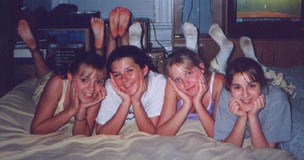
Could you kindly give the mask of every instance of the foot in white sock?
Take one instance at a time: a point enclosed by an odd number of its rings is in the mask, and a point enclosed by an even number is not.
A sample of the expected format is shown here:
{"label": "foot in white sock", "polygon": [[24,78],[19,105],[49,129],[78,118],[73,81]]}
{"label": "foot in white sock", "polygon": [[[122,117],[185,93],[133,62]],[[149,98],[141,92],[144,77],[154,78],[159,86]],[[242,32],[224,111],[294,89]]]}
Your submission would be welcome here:
{"label": "foot in white sock", "polygon": [[256,57],[255,54],[252,42],[250,38],[245,36],[244,36],[242,37],[241,37],[239,42],[240,44],[240,46],[245,56],[246,57],[250,58],[254,60],[259,63],[262,67],[265,72],[266,70],[268,68],[261,63],[259,61]]}
{"label": "foot in white sock", "polygon": [[216,56],[214,60],[212,60],[213,62],[216,61],[218,65],[218,72],[225,74],[226,66],[228,59],[233,49],[233,42],[231,41],[227,38],[218,24],[212,24],[209,30],[209,34],[214,41],[219,45],[220,49],[219,53]]}
{"label": "foot in white sock", "polygon": [[141,44],[142,28],[140,23],[138,22],[136,22],[132,24],[129,28],[129,44],[135,46],[139,48],[142,48]]}
{"label": "foot in white sock", "polygon": [[209,34],[214,41],[221,47],[223,46],[228,47],[234,46],[233,45],[232,41],[229,40],[226,36],[221,28],[218,24],[215,23],[211,25],[209,30]]}
{"label": "foot in white sock", "polygon": [[198,33],[197,29],[193,24],[189,23],[184,23],[183,28],[183,33],[185,38],[186,44],[186,48],[191,50],[195,52],[196,53],[198,53]]}

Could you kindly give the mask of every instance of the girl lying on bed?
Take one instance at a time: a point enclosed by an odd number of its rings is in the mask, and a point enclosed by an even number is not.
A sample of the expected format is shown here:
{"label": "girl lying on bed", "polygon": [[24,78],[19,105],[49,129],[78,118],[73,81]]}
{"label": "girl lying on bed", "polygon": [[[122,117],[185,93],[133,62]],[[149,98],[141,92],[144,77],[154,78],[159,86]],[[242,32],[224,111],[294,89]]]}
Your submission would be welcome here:
{"label": "girl lying on bed", "polygon": [[158,125],[157,133],[161,135],[175,135],[183,124],[186,119],[199,119],[208,136],[213,138],[214,134],[214,125],[215,113],[220,92],[224,84],[224,77],[223,73],[225,72],[225,65],[233,48],[233,44],[224,34],[221,28],[216,23],[210,27],[209,34],[217,43],[220,47],[220,50],[216,57],[221,63],[220,68],[217,73],[209,71],[201,58],[194,52],[197,52],[197,38],[194,38],[197,34],[196,28],[191,24],[186,24],[184,27],[184,32],[186,39],[186,45],[188,49],[176,50],[166,59],[164,67],[164,73],[171,84],[166,86],[165,98],[159,124]]}
{"label": "girl lying on bed", "polygon": [[[161,110],[164,95],[164,91],[166,80],[162,75],[152,71],[149,58],[146,55],[141,49],[140,40],[142,29],[139,23],[135,22],[129,28],[130,13],[126,15],[126,8],[117,7],[111,11],[109,24],[110,30],[110,34],[108,34],[108,43],[106,50],[107,64],[110,74],[110,78],[106,82],[107,96],[102,103],[97,117],[96,134],[119,134],[124,125],[135,120],[138,130],[152,134],[154,134]],[[91,22],[95,40],[95,46],[98,50],[102,47],[102,43],[97,43],[103,40],[103,36],[100,37],[102,21],[98,18],[93,18]],[[120,40],[119,44],[116,40]]]}
{"label": "girl lying on bed", "polygon": [[165,94],[165,98],[160,119],[158,126],[157,133],[161,135],[175,135],[183,124],[186,119],[199,119],[208,136],[213,137],[214,117],[217,104],[221,89],[224,83],[224,75],[219,73],[211,72],[206,69],[205,64],[201,58],[195,53],[187,49],[180,49],[170,54],[166,59],[164,73],[167,78],[169,83],[166,87]]}
{"label": "girl lying on bed", "polygon": [[264,75],[264,73],[260,65],[255,61],[249,58],[243,57],[235,60],[227,66],[226,77],[226,89],[223,89],[220,96],[216,115],[215,128],[215,139],[242,147],[249,145],[254,148],[269,147],[275,147],[279,142],[288,141],[291,136],[291,122],[290,105],[287,96],[280,88],[269,85]]}
{"label": "girl lying on bed", "polygon": [[[37,48],[35,40],[31,32],[28,24],[25,20],[21,20],[19,24],[18,31],[21,37],[27,45],[31,52],[38,78],[40,79],[39,84],[36,88],[33,98],[37,106],[37,110],[31,126],[31,133],[36,134],[44,134],[54,132],[60,128],[61,128],[73,120],[73,135],[79,134],[92,135],[96,116],[98,112],[100,104],[106,95],[106,92],[104,86],[104,82],[107,75],[104,58],[95,54],[85,54],[74,61],[71,69],[66,80],[61,79],[59,75],[54,74],[48,67],[42,58]],[[120,7],[116,7],[109,13],[110,25],[110,31],[105,55],[108,56],[117,46],[117,40],[119,36],[119,45],[127,45],[129,42],[128,30],[131,13],[127,8]],[[91,25],[95,38],[94,44],[95,44],[97,54],[103,55],[104,39],[104,23],[100,18],[91,17]],[[140,29],[137,23],[129,29],[132,34],[141,33]],[[139,39],[134,38],[130,41],[135,45],[138,44]]]}
{"label": "girl lying on bed", "polygon": [[71,122],[73,126],[72,135],[84,135],[88,136],[92,135],[96,117],[102,100],[106,97],[106,91],[104,87],[104,82],[107,75],[105,60],[103,57],[94,53],[78,54],[72,63],[67,75],[67,79],[63,79],[61,75],[51,72],[42,58],[38,49],[34,38],[30,30],[28,23],[24,20],[20,20],[18,28],[18,33],[27,45],[31,52],[35,67],[37,72],[38,78],[42,78],[34,95],[37,106],[36,112],[29,131],[33,134],[45,134],[54,132]]}
{"label": "girl lying on bed", "polygon": [[119,134],[124,125],[135,120],[138,131],[154,134],[155,132],[162,106],[166,81],[165,77],[162,75],[152,71],[149,65],[151,62],[147,55],[138,47],[127,45],[129,46],[121,46],[115,49],[109,56],[107,62],[108,69],[110,73],[111,78],[106,81],[107,96],[103,101],[96,120],[97,121],[96,134]]}
{"label": "girl lying on bed", "polygon": [[[107,64],[110,74],[110,78],[106,82],[107,97],[105,99],[102,103],[97,117],[96,134],[119,134],[124,125],[135,120],[138,130],[152,134],[154,134],[161,110],[164,95],[164,91],[166,80],[162,75],[152,71],[153,70],[149,64],[151,63],[146,55],[141,49],[140,40],[142,29],[139,23],[135,22],[128,28],[130,17],[125,15],[126,10],[120,7],[119,7],[112,10],[110,14],[110,34],[108,34],[108,45],[106,49]],[[92,27],[95,39],[95,46],[98,50],[103,45],[97,42],[102,41],[103,37],[98,35],[101,31],[99,26],[101,20],[95,17],[92,23]],[[116,40],[120,40],[119,44]],[[117,17],[112,19],[111,17]]]}
{"label": "girl lying on bed", "polygon": [[[158,126],[157,133],[161,135],[175,135],[183,124],[186,119],[199,119],[208,136],[213,137],[214,135],[214,122],[216,115],[217,105],[220,93],[224,83],[224,77],[227,61],[233,48],[233,44],[224,34],[221,28],[216,24],[214,24],[210,27],[209,34],[220,47],[220,51],[212,61],[210,69],[218,73],[208,71],[204,63],[195,52],[197,52],[197,38],[194,37],[197,35],[196,28],[191,24],[184,24],[184,32],[186,39],[186,45],[189,50],[184,49],[175,51],[166,59],[164,73],[171,85],[166,86],[165,98],[163,107]],[[240,40],[240,44],[245,56],[257,60],[254,54],[254,52],[250,38],[246,37],[242,37]]]}
{"label": "girl lying on bed", "polygon": [[[252,59],[259,63],[264,71],[265,77],[269,80],[271,84],[281,87],[290,97],[294,98],[296,94],[295,90],[295,86],[289,83],[284,79],[284,75],[282,73],[278,73],[272,70],[260,62],[255,55],[254,47],[250,38],[245,36],[244,36],[239,39],[241,49],[242,49],[244,56]],[[216,24],[212,24],[209,30],[209,34],[214,41],[218,44],[220,48],[220,52],[216,56],[215,58],[211,60],[209,70],[225,74],[226,66],[227,61],[231,53],[228,49],[233,46],[233,43],[227,39],[219,25],[215,23]],[[189,23],[185,23],[183,26],[183,32],[185,39],[186,43],[186,47],[198,54],[198,35],[197,28],[193,24]]]}

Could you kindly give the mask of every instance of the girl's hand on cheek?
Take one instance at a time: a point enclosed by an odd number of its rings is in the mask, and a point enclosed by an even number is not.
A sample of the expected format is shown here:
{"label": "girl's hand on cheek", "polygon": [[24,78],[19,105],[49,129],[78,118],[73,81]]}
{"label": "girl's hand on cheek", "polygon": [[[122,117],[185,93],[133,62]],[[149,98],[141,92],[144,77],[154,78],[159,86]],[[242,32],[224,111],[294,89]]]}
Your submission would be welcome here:
{"label": "girl's hand on cheek", "polygon": [[247,113],[244,111],[243,111],[241,106],[240,103],[236,102],[238,101],[232,97],[231,98],[228,105],[229,105],[229,110],[234,114],[240,117],[247,117]]}
{"label": "girl's hand on cheek", "polygon": [[79,96],[77,85],[74,80],[70,80],[69,86],[70,90],[70,101],[68,109],[73,113],[79,112],[78,111],[80,107]]}
{"label": "girl's hand on cheek", "polygon": [[197,92],[196,96],[193,97],[193,101],[196,103],[201,103],[203,97],[204,97],[208,90],[208,84],[205,78],[205,77],[202,72],[201,73],[198,80],[199,87],[198,94]]}
{"label": "girl's hand on cheek", "polygon": [[140,102],[141,100],[142,95],[146,92],[147,88],[147,83],[145,79],[141,73],[140,75],[140,82],[139,87],[135,94],[131,97],[132,102]]}
{"label": "girl's hand on cheek", "polygon": [[116,92],[122,99],[124,101],[130,102],[131,100],[129,95],[121,90],[120,89],[115,82],[115,81],[112,74],[110,74],[111,79],[110,82],[111,85]]}
{"label": "girl's hand on cheek", "polygon": [[100,93],[101,95],[101,100],[104,100],[107,95],[107,93],[105,87],[103,86]]}
{"label": "girl's hand on cheek", "polygon": [[71,94],[73,91],[72,87],[73,79],[73,78],[70,72],[68,72],[67,75],[68,86],[67,87],[66,93],[69,93],[70,95],[71,96],[66,96],[68,102],[71,103],[71,98],[72,98]]}
{"label": "girl's hand on cheek", "polygon": [[188,104],[192,105],[192,101],[191,97],[190,97],[179,89],[178,88],[171,78],[170,77],[168,78],[169,82],[178,96],[182,98],[180,99],[182,99],[184,103],[188,103]]}
{"label": "girl's hand on cheek", "polygon": [[257,115],[265,106],[266,100],[264,94],[260,95],[253,103],[253,109],[248,113],[251,115]]}
{"label": "girl's hand on cheek", "polygon": [[99,103],[105,98],[107,93],[106,92],[105,88],[103,87],[100,92],[98,92],[96,96],[92,102],[85,104],[81,104],[86,108],[88,108],[93,106]]}

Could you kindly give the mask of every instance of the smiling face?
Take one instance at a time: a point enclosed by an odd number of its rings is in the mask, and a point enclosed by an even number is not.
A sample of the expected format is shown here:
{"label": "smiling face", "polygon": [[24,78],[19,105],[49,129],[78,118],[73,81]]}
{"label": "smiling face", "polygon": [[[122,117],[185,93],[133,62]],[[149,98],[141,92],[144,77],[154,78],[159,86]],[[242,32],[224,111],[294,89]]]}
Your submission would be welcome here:
{"label": "smiling face", "polygon": [[78,72],[74,75],[73,76],[74,81],[76,82],[80,100],[83,102],[81,103],[87,103],[92,102],[104,86],[104,82],[106,77],[106,71],[104,70],[99,70],[92,67],[88,65],[84,64],[82,64],[79,68]]}
{"label": "smiling face", "polygon": [[188,69],[184,66],[176,64],[173,64],[170,70],[170,77],[173,81],[179,90],[180,90],[187,95],[192,97],[196,95],[199,89],[199,85],[198,83],[201,72],[201,70],[197,67],[192,67],[189,69]]}
{"label": "smiling face", "polygon": [[253,107],[253,103],[261,94],[261,87],[259,83],[254,81],[248,74],[244,73],[236,73],[233,77],[232,82],[230,86],[230,89],[232,97],[236,99],[236,100],[241,106],[243,110],[247,112],[251,111],[252,107]]}
{"label": "smiling face", "polygon": [[140,86],[140,82],[141,80],[145,80],[145,75],[147,74],[148,70],[147,66],[142,69],[139,65],[135,63],[133,59],[128,57],[126,57],[114,61],[111,66],[111,74],[113,78],[113,79],[119,88],[121,90],[131,96],[135,94],[139,88]]}

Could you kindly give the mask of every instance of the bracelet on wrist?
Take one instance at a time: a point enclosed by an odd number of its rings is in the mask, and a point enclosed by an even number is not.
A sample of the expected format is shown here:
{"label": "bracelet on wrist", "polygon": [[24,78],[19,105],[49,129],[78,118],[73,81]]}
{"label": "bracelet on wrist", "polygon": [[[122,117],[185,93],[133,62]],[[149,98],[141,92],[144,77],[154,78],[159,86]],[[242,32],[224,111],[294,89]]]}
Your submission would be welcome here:
{"label": "bracelet on wrist", "polygon": [[101,47],[100,49],[96,49],[96,53],[102,55],[103,55],[103,49]]}
{"label": "bracelet on wrist", "polygon": [[75,113],[74,117],[76,121],[83,121],[87,118],[85,117],[82,119],[77,118],[77,115]]}
{"label": "bracelet on wrist", "polygon": [[103,51],[103,49],[101,48],[96,48],[96,51]]}

